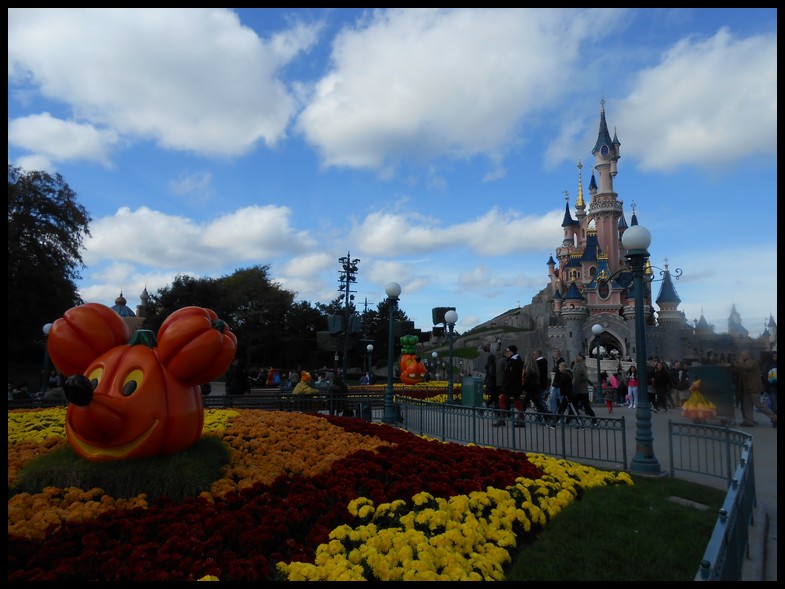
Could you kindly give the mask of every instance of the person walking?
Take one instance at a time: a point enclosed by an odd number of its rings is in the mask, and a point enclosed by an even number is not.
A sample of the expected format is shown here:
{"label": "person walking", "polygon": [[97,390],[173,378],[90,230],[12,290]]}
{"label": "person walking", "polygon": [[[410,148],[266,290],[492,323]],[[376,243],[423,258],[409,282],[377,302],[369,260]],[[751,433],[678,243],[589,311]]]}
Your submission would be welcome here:
{"label": "person walking", "polygon": [[672,362],[670,366],[666,365],[666,368],[669,372],[671,379],[671,386],[667,389],[665,394],[666,398],[666,409],[677,408],[673,395],[673,391],[675,390],[678,383],[678,370],[679,362]]}
{"label": "person walking", "polygon": [[[592,426],[598,424],[595,414],[591,406],[588,389],[589,381],[585,365],[585,358],[582,354],[578,354],[573,369],[573,376],[572,383],[576,409],[583,411],[592,418]],[[584,425],[579,428],[584,430]]]}
{"label": "person walking", "polygon": [[547,406],[547,397],[549,386],[549,379],[548,362],[541,350],[535,350],[533,355],[538,372],[539,393],[541,404]]}
{"label": "person walking", "polygon": [[631,365],[627,371],[627,387],[629,399],[629,408],[637,408],[638,396],[638,379],[637,368],[635,365]]}
{"label": "person walking", "polygon": [[739,425],[749,427],[757,425],[753,419],[753,406],[770,419],[773,427],[776,427],[777,415],[766,404],[761,401],[761,393],[763,389],[760,366],[757,360],[753,358],[748,350],[742,350],[739,361],[733,365],[738,375],[738,382],[741,390],[744,420]]}
{"label": "person walking", "polygon": [[528,355],[524,361],[523,384],[523,402],[524,413],[531,402],[539,414],[537,420],[541,423],[545,423],[546,421],[542,414],[550,413],[542,400],[540,384],[540,373],[534,355]]}
{"label": "person walking", "polygon": [[559,349],[556,349],[552,352],[554,372],[551,382],[551,389],[548,404],[551,413],[557,413],[561,402],[561,396],[559,382],[561,375],[559,368],[560,363],[565,361]]}
{"label": "person walking", "polygon": [[686,362],[678,361],[675,366],[676,372],[676,383],[675,387],[677,392],[677,399],[680,407],[686,402],[690,395],[689,389],[691,385],[689,378]]}
{"label": "person walking", "polygon": [[659,410],[667,411],[668,394],[672,386],[672,381],[670,372],[663,361],[657,361],[651,379],[651,386],[654,391],[654,398],[652,404],[652,408],[655,413]]}
{"label": "person walking", "polygon": [[[510,343],[505,350],[504,354],[506,359],[499,399],[500,408],[507,416],[512,403],[520,414],[524,413],[524,406],[521,399],[523,368],[523,361],[518,353],[516,345]],[[525,422],[522,415],[520,419],[514,419],[514,423],[516,427],[525,427]],[[493,424],[494,427],[504,426],[506,420],[500,419]]]}
{"label": "person walking", "polygon": [[616,396],[615,395],[614,403],[621,405],[625,405],[626,387],[622,381],[621,373],[618,370],[610,375],[609,380],[610,385],[614,391]]}
{"label": "person walking", "polygon": [[[615,375],[607,376],[607,373],[603,372],[602,375],[602,383],[604,395],[604,400],[609,413],[612,413],[613,406],[617,399],[617,387],[614,385]],[[618,381],[616,381],[617,385]]]}
{"label": "person walking", "polygon": [[777,351],[773,351],[769,360],[764,369],[764,380],[771,404],[770,407],[775,414],[777,413]]}
{"label": "person walking", "polygon": [[333,374],[332,380],[328,385],[327,390],[329,405],[329,414],[333,415],[354,416],[353,410],[347,408],[347,403],[346,398],[350,389],[341,376],[340,371]]}
{"label": "person walking", "polygon": [[496,409],[499,405],[499,388],[497,384],[497,359],[495,354],[489,354],[486,360],[485,368],[485,391],[488,397],[487,404],[488,408]]}
{"label": "person walking", "polygon": [[[496,388],[500,395],[504,379],[504,375],[507,363],[507,358],[505,353],[501,352],[497,357],[496,364]],[[500,404],[497,400],[497,405],[496,409],[500,409]]]}
{"label": "person walking", "polygon": [[247,370],[244,363],[236,356],[232,362],[226,374],[225,385],[227,395],[243,395],[250,392],[250,382]]}
{"label": "person walking", "polygon": [[[573,388],[573,373],[569,368],[566,361],[562,360],[558,365],[558,380],[561,399],[556,414],[563,415],[569,409],[570,415],[574,416],[578,415],[574,402],[575,398]],[[567,423],[571,422],[575,417],[567,417]]]}

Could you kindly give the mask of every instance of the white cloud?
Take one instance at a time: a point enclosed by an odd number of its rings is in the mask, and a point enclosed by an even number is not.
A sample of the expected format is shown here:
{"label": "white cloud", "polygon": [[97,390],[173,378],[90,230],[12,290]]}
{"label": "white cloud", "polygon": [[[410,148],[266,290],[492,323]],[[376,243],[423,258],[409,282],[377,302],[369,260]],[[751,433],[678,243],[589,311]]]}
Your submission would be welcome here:
{"label": "white cloud", "polygon": [[438,220],[423,217],[415,213],[395,213],[381,212],[369,214],[364,221],[355,227],[352,235],[363,251],[379,255],[391,252],[401,255],[409,255],[425,251],[432,252],[447,248],[466,248],[473,253],[482,255],[501,256],[518,251],[540,251],[552,248],[561,236],[560,225],[563,214],[555,211],[542,216],[523,216],[517,211],[502,212],[496,207],[476,219],[446,227]]}
{"label": "white cloud", "polygon": [[315,86],[312,101],[298,118],[298,129],[321,152],[325,165],[380,169],[403,159],[420,160],[446,154],[459,160],[483,154],[493,161],[494,175],[499,175],[498,156],[516,141],[516,132],[528,115],[571,89],[580,70],[578,46],[599,31],[608,31],[607,23],[620,17],[617,11],[497,9],[491,10],[453,9],[402,9],[375,12],[362,26],[345,29],[334,41],[332,58],[333,68]]}
{"label": "white cloud", "polygon": [[56,162],[66,162],[80,160],[97,162],[107,167],[111,166],[108,154],[118,142],[117,134],[109,129],[98,129],[92,125],[60,120],[46,113],[19,118],[9,121],[8,138],[9,144],[33,152],[37,152],[39,157],[43,157]]}
{"label": "white cloud", "polygon": [[99,128],[111,127],[118,135],[135,140],[150,140],[167,149],[183,150],[205,155],[237,155],[251,150],[260,139],[271,147],[283,138],[295,108],[294,100],[279,77],[280,68],[314,44],[319,27],[296,24],[292,30],[279,33],[270,41],[261,40],[252,29],[242,25],[234,12],[223,9],[68,9],[9,9],[9,79],[26,80],[47,97],[64,103],[73,111],[75,120]]}
{"label": "white cloud", "polygon": [[732,164],[741,158],[759,155],[772,156],[777,150],[777,34],[737,38],[724,28],[709,39],[683,39],[673,46],[656,66],[640,72],[628,97],[614,104],[614,123],[624,130],[621,152],[634,156],[642,169],[669,172],[678,166],[693,165],[709,168]]}
{"label": "white cloud", "polygon": [[145,266],[173,269],[179,273],[185,269],[208,274],[221,269],[234,262],[255,264],[270,258],[305,252],[314,247],[314,242],[307,231],[294,230],[290,225],[291,212],[287,207],[268,206],[264,207],[252,206],[224,215],[205,223],[199,223],[181,216],[169,215],[143,207],[135,211],[123,206],[114,216],[94,220],[91,226],[91,237],[86,240],[85,263],[89,265],[112,261],[132,261]]}

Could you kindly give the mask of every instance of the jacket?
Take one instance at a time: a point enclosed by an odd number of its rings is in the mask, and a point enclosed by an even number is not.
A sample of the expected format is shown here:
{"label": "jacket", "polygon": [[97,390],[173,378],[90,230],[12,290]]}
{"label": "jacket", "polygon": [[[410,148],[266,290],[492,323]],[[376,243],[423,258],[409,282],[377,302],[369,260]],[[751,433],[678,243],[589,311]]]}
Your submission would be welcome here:
{"label": "jacket", "polygon": [[561,396],[571,401],[575,398],[573,387],[574,376],[570,369],[567,369],[563,372],[558,373],[560,385],[559,390]]}
{"label": "jacket", "polygon": [[741,393],[759,393],[763,392],[763,384],[760,375],[759,363],[753,358],[748,358],[733,364],[738,373],[739,378],[738,382]]}
{"label": "jacket", "polygon": [[501,389],[501,393],[511,396],[520,396],[522,387],[523,366],[523,362],[519,354],[515,354],[508,359],[505,366]]}
{"label": "jacket", "polygon": [[551,386],[555,388],[559,388],[559,382],[561,378],[561,374],[559,368],[560,363],[565,361],[563,357],[560,356],[554,363],[554,375],[551,382]]}
{"label": "jacket", "polygon": [[589,383],[585,365],[582,362],[576,361],[573,367],[572,387],[575,396],[582,395],[588,395],[588,385]]}

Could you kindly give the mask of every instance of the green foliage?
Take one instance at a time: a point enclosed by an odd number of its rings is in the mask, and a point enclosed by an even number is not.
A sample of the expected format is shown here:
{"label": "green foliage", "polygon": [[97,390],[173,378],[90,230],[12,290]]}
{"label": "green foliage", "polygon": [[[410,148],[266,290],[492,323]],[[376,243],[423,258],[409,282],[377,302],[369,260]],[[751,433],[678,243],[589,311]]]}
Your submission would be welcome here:
{"label": "green foliage", "polygon": [[143,310],[145,317],[144,327],[156,333],[165,319],[172,313],[181,308],[189,306],[198,306],[212,309],[223,319],[227,314],[223,306],[225,295],[224,288],[220,280],[208,278],[197,278],[186,275],[177,275],[170,286],[159,289],[157,293],[151,293],[147,304]]}
{"label": "green foliage", "polygon": [[296,341],[301,353],[310,346],[315,348],[315,333],[326,325],[326,320],[309,304],[294,304],[295,294],[282,288],[280,284],[271,280],[268,265],[236,270],[233,274],[219,278],[197,278],[181,275],[176,277],[171,286],[160,289],[157,294],[152,294],[145,310],[147,317],[145,327],[156,332],[165,319],[176,310],[188,306],[199,306],[212,309],[226,322],[238,340],[238,356],[243,357],[249,366],[296,365],[300,359],[289,359],[285,357],[288,341]]}
{"label": "green foliage", "polygon": [[84,266],[81,254],[85,237],[90,235],[89,230],[90,217],[85,208],[77,203],[76,194],[59,174],[52,176],[45,172],[27,172],[8,164],[8,322],[7,326],[9,359],[20,361],[30,360],[33,355],[40,357],[43,337],[42,326],[58,318],[68,309],[80,303],[75,282],[80,278],[79,272]]}
{"label": "green foliage", "polygon": [[[716,522],[718,512],[725,497],[725,491],[677,479],[632,476],[636,486],[619,485],[591,490],[552,520],[535,541],[523,547],[506,579],[510,581],[693,581]],[[708,508],[700,509],[673,498],[685,499]]]}
{"label": "green foliage", "polygon": [[70,446],[65,446],[31,461],[20,473],[16,483],[9,491],[10,496],[23,492],[40,493],[47,485],[61,488],[76,487],[86,490],[99,487],[109,495],[118,498],[130,498],[145,492],[150,500],[165,496],[178,501],[210,489],[212,483],[220,477],[222,467],[230,462],[230,452],[223,441],[213,437],[203,437],[188,449],[168,456],[113,462],[91,462],[75,454]]}

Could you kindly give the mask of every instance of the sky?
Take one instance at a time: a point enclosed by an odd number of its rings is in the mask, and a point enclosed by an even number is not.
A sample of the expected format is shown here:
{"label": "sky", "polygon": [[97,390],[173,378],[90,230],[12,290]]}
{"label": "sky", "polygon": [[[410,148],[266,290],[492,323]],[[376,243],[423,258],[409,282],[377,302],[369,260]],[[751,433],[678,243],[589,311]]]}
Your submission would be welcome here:
{"label": "sky", "polygon": [[752,337],[761,335],[770,316],[777,320],[777,273],[777,10],[772,9],[8,9],[8,164],[61,174],[92,218],[78,289],[83,300],[111,305],[121,291],[134,310],[145,287],[153,295],[179,275],[218,278],[252,266],[269,266],[271,278],[302,301],[327,304],[340,296],[341,256],[359,260],[353,292],[359,312],[380,304],[390,281],[401,284],[400,307],[423,331],[431,330],[433,307],[456,307],[458,333],[529,302],[548,283],[547,262],[561,243],[566,202],[574,218],[579,177],[587,198],[603,100],[609,129],[622,144],[614,186],[629,225],[633,204],[639,223],[651,231],[651,265],[684,272],[674,285],[689,323],[702,317],[724,334],[733,305]]}

